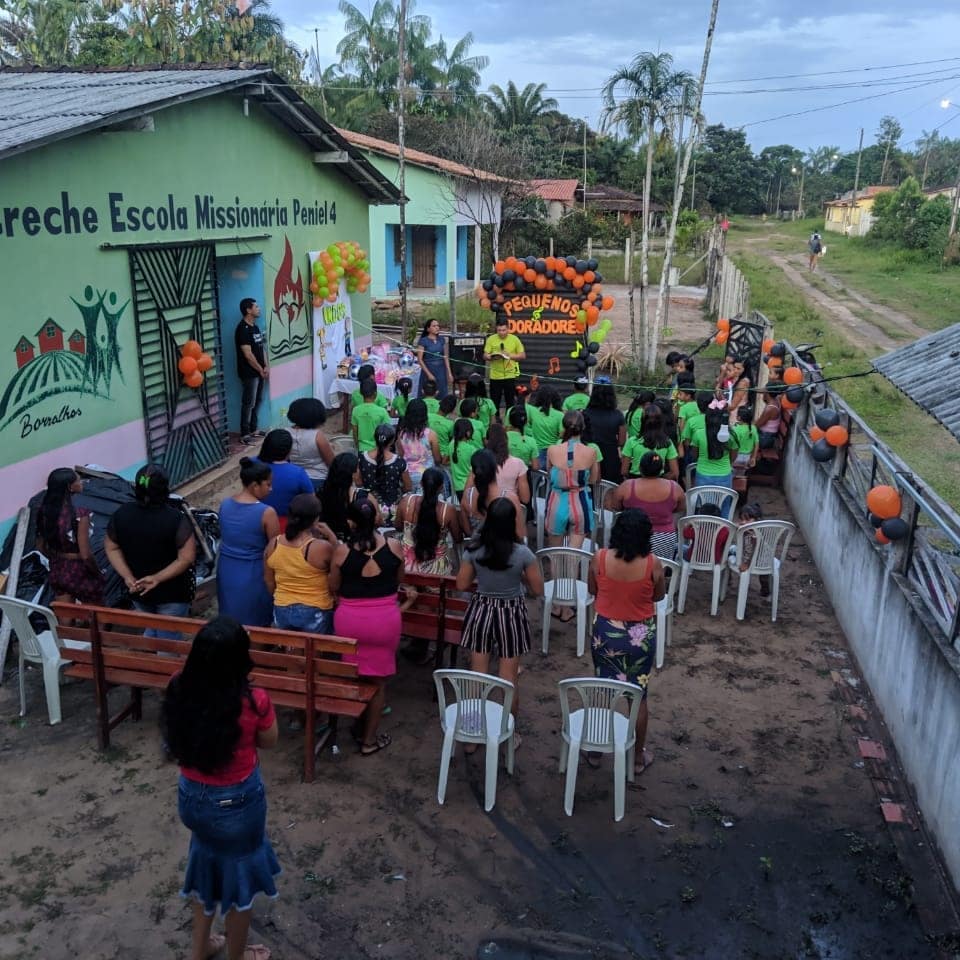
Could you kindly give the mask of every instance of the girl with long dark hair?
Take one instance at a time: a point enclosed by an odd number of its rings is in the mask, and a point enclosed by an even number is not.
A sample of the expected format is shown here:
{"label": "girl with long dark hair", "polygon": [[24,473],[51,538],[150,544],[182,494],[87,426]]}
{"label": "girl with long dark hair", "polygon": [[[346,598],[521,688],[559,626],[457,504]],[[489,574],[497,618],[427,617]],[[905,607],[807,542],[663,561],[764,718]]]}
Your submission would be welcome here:
{"label": "girl with long dark hair", "polygon": [[627,479],[610,494],[610,505],[613,510],[636,509],[642,510],[649,518],[653,527],[652,542],[653,553],[662,558],[674,559],[677,551],[677,536],[675,518],[685,512],[686,498],[679,484],[663,475],[664,463],[659,454],[653,451],[647,451],[641,456],[638,467],[639,477]]}
{"label": "girl with long dark hair", "polygon": [[507,438],[510,454],[519,458],[530,468],[537,469],[539,460],[539,452],[535,440],[526,434],[528,420],[525,405],[519,403],[511,407],[507,416]]}
{"label": "girl with long dark hair", "polygon": [[496,498],[487,509],[484,523],[465,551],[456,584],[457,590],[467,590],[477,584],[465,616],[461,645],[470,652],[470,670],[488,674],[492,655],[499,657],[498,676],[514,684],[513,713],[516,718],[520,699],[517,684],[519,658],[531,648],[531,635],[525,600],[525,584],[533,596],[543,595],[543,580],[534,554],[517,536],[518,511],[515,503],[507,498]]}
{"label": "girl with long dark hair", "polygon": [[594,383],[589,404],[583,413],[589,425],[589,433],[593,442],[598,446],[602,455],[601,466],[601,478],[618,484],[622,480],[620,451],[627,439],[624,415],[618,408],[616,394],[611,383]]}
{"label": "girl with long dark hair", "polygon": [[626,476],[638,476],[640,472],[639,466],[641,458],[648,452],[654,452],[659,456],[665,466],[665,475],[675,482],[679,478],[678,453],[666,430],[663,409],[656,403],[651,403],[643,409],[638,436],[631,436],[624,446],[621,457],[621,471]]}
{"label": "girl with long dark hair", "polygon": [[436,468],[428,468],[421,478],[421,494],[407,494],[401,501],[396,516],[398,526],[402,526],[402,540],[404,551],[404,565],[407,572],[429,575],[446,576],[453,572],[453,562],[450,553],[450,541],[459,542],[462,538],[459,514],[455,507],[443,501],[444,477],[442,471]]}
{"label": "girl with long dark hair", "polygon": [[348,532],[347,543],[339,545],[335,550],[328,579],[330,589],[340,597],[334,616],[334,630],[338,636],[357,638],[356,654],[343,657],[345,661],[357,664],[358,674],[376,683],[377,691],[354,727],[354,734],[360,745],[360,754],[367,757],[391,744],[390,736],[377,733],[386,698],[386,680],[396,672],[396,654],[401,634],[401,613],[397,601],[397,592],[404,573],[402,545],[395,539],[386,540],[377,530],[377,510],[369,499],[351,501],[347,511]]}
{"label": "girl with long dark hair", "polygon": [[428,427],[428,410],[423,400],[412,400],[408,406],[406,414],[399,426],[396,441],[397,453],[405,460],[413,490],[418,491],[423,471],[442,462],[436,433]]}
{"label": "girl with long dark hair", "polygon": [[49,584],[57,601],[104,604],[104,582],[91,547],[91,510],[73,505],[72,495],[82,493],[82,481],[72,468],[58,468],[49,473],[46,490],[37,515],[37,547],[49,560]]}
{"label": "girl with long dark hair", "polygon": [[480,442],[475,438],[474,421],[468,418],[462,417],[454,423],[453,438],[450,456],[451,477],[455,495],[461,500],[467,484],[471,468],[471,462],[473,454],[482,448]]}
{"label": "girl with long dark hair", "polygon": [[449,392],[453,379],[450,367],[448,338],[440,334],[440,323],[435,319],[425,321],[422,334],[416,345],[418,362],[421,368],[420,387],[420,395],[423,396],[425,382],[436,383],[435,397],[439,400]]}
{"label": "girl with long dark hair", "polygon": [[[694,486],[720,486],[732,488],[732,463],[737,451],[736,441],[729,434],[726,409],[722,402],[714,400],[706,412],[704,424],[694,430],[690,440],[691,449],[696,458],[696,472]],[[727,439],[721,439],[721,435],[726,430],[728,435]]]}
{"label": "girl with long dark hair", "polygon": [[538,447],[541,469],[548,469],[546,463],[547,449],[559,441],[562,430],[563,414],[561,398],[557,390],[550,386],[541,386],[525,405],[531,434]]}
{"label": "girl with long dark hair", "polygon": [[475,534],[483,523],[487,513],[488,504],[497,497],[504,497],[514,504],[517,514],[517,526],[515,532],[518,539],[522,541],[525,536],[525,511],[516,493],[502,491],[498,488],[497,477],[498,473],[496,461],[491,451],[484,449],[474,453],[471,459],[471,473],[461,501],[462,521],[463,528]]}
{"label": "girl with long dark hair", "polygon": [[642,416],[646,407],[655,402],[656,396],[652,390],[642,390],[637,393],[631,403],[625,415],[628,438],[639,436],[641,432],[641,426]]}
{"label": "girl with long dark hair", "polygon": [[393,414],[399,418],[403,418],[405,414],[410,401],[410,395],[413,385],[412,379],[406,376],[402,376],[395,381],[394,389],[395,391],[391,406]]}
{"label": "girl with long dark hair", "polygon": [[486,384],[481,373],[475,372],[470,374],[464,386],[464,400],[472,399],[476,401],[478,418],[483,422],[485,429],[489,429],[492,422],[496,417],[498,412],[494,402],[488,397]]}
{"label": "girl with long dark hair", "polygon": [[355,499],[370,499],[379,511],[379,504],[367,488],[363,487],[359,469],[359,459],[356,453],[347,451],[337,455],[332,462],[328,476],[321,495],[322,516],[324,521],[341,541],[346,539],[349,533],[349,526],[347,522],[347,512],[350,505]]}
{"label": "girl with long dark hair", "polygon": [[493,455],[497,466],[496,483],[500,496],[515,495],[523,505],[530,502],[530,488],[527,475],[527,463],[510,453],[509,443],[506,431],[501,424],[494,422],[489,429],[485,446]]}
{"label": "girl with long dark hair", "polygon": [[[270,951],[261,945],[246,946],[253,902],[258,895],[278,897],[274,879],[282,870],[265,832],[267,804],[256,751],[275,746],[278,734],[276,717],[268,693],[249,684],[252,663],[249,635],[235,619],[221,615],[204,626],[194,638],[183,670],[169,681],[160,714],[165,746],[180,765],[178,810],[182,822],[192,833],[181,896],[193,900],[192,960],[207,960],[226,946],[230,959],[269,960]],[[211,935],[212,924],[218,908],[224,920],[226,938]]]}
{"label": "girl with long dark hair", "polygon": [[405,459],[394,451],[396,432],[391,424],[380,424],[374,434],[375,450],[362,453],[359,457],[359,467],[362,485],[374,493],[381,507],[385,523],[390,524],[392,520],[394,511],[403,493],[411,491],[412,483]]}
{"label": "girl with long dark hair", "polygon": [[264,502],[271,490],[272,470],[268,464],[244,456],[240,461],[240,480],[243,488],[240,493],[222,500],[219,510],[221,541],[218,559],[217,588],[219,613],[230,616],[242,623],[253,626],[269,626],[273,616],[273,603],[264,580],[264,551],[268,542],[280,533],[280,525],[275,509]]}
{"label": "girl with long dark hair", "polygon": [[642,701],[636,727],[637,739],[635,773],[641,773],[653,762],[653,756],[644,749],[648,717],[646,694],[656,650],[656,603],[666,595],[663,567],[651,549],[652,523],[642,510],[628,509],[617,515],[610,536],[610,546],[597,551],[589,565],[588,588],[595,598],[596,617],[591,651],[597,676],[632,683],[641,689]]}

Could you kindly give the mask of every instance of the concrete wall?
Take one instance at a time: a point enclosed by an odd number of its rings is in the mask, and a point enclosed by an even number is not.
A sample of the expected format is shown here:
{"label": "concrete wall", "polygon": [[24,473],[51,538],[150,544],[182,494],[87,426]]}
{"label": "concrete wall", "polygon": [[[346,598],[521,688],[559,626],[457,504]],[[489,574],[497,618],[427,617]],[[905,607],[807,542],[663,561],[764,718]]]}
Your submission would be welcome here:
{"label": "concrete wall", "polygon": [[960,768],[960,658],[912,596],[905,580],[890,569],[892,552],[874,542],[874,531],[863,518],[863,506],[853,503],[845,489],[831,479],[829,470],[811,459],[808,442],[799,429],[791,432],[784,476],[785,490],[794,516],[801,527],[839,621],[887,725],[926,822],[941,851],[956,886],[960,880]]}

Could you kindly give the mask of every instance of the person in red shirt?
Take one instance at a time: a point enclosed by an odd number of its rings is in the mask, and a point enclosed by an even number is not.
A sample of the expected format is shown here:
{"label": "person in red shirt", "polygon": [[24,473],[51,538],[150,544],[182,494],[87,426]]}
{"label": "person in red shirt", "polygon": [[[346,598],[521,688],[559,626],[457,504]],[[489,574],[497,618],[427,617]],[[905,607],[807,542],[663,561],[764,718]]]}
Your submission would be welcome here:
{"label": "person in red shirt", "polygon": [[[270,960],[270,951],[262,945],[246,945],[253,901],[259,893],[276,899],[275,877],[282,871],[265,831],[267,804],[259,769],[257,749],[275,746],[278,737],[276,715],[267,692],[249,685],[249,674],[253,667],[248,633],[238,622],[224,615],[212,620],[197,633],[182,672],[171,678],[162,705],[161,726],[168,751],[180,764],[179,817],[192,834],[182,896],[193,899],[192,960],[207,960],[226,946],[229,960]],[[218,907],[224,919],[226,937],[211,934],[212,923]]]}
{"label": "person in red shirt", "polygon": [[[725,563],[727,543],[729,538],[728,530],[724,529],[719,531],[716,540],[714,557],[715,563],[721,565]],[[684,559],[689,560],[692,554],[695,540],[695,533],[692,525],[688,525],[681,531],[684,542],[683,555]],[[715,504],[706,503],[698,505],[696,514],[702,516],[721,517],[720,508]]]}

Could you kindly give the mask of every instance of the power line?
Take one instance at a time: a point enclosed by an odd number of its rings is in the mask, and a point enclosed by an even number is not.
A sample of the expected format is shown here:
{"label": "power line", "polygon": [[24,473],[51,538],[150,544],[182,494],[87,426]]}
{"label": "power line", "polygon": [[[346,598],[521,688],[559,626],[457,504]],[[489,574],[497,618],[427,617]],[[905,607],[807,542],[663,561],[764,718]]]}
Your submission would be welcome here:
{"label": "power line", "polygon": [[869,66],[829,71],[818,71],[814,73],[803,74],[777,75],[753,78],[748,78],[708,81],[706,86],[734,83],[745,83],[772,80],[799,79],[811,77],[836,75],[892,69],[899,69],[904,67],[929,65],[939,63],[951,63],[960,61],[960,57],[919,61],[879,66]]}

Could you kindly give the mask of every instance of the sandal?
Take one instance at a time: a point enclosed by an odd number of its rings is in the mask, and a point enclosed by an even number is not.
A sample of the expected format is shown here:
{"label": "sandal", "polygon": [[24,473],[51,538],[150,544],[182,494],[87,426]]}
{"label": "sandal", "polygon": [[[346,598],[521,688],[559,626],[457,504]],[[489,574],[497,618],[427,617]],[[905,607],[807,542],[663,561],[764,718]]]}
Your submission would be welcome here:
{"label": "sandal", "polygon": [[644,748],[641,752],[641,758],[639,763],[635,763],[634,771],[635,775],[640,775],[646,771],[653,763],[655,758],[653,753],[649,752]]}
{"label": "sandal", "polygon": [[562,613],[556,617],[563,624],[568,624],[572,622],[576,619],[576,613],[571,610],[569,616],[564,617]]}
{"label": "sandal", "polygon": [[362,743],[359,751],[361,756],[370,756],[389,746],[393,739],[387,734],[378,735],[374,744],[370,744]]}
{"label": "sandal", "polygon": [[208,941],[208,945],[206,957],[210,960],[222,951],[226,945],[226,937],[221,934],[210,934]]}
{"label": "sandal", "polygon": [[270,960],[272,955],[270,949],[261,944],[256,945],[248,945],[245,949],[243,955],[243,960]]}

